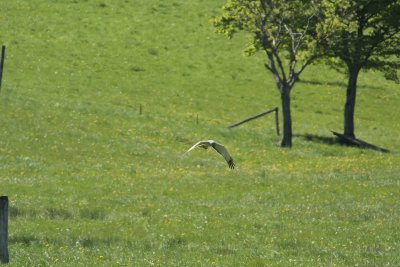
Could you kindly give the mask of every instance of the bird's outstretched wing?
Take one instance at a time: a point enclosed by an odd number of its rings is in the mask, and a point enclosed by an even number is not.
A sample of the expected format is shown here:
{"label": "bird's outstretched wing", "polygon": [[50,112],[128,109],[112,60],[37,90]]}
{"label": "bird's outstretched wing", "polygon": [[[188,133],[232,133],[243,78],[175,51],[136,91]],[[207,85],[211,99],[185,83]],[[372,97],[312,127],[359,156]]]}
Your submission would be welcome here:
{"label": "bird's outstretched wing", "polygon": [[226,148],[222,145],[216,142],[214,142],[213,141],[212,146],[218,153],[222,155],[228,164],[229,168],[234,169],[235,165],[235,164],[232,157],[230,155]]}
{"label": "bird's outstretched wing", "polygon": [[200,141],[195,144],[184,153],[185,154],[189,152],[195,148],[201,146],[203,146],[207,144],[209,145],[208,141]]}

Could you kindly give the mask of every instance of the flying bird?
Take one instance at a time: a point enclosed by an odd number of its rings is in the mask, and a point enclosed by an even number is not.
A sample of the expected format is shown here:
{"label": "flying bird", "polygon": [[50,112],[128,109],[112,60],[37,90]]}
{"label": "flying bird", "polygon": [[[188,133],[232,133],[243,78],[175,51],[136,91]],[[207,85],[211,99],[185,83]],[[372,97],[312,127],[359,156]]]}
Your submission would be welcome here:
{"label": "flying bird", "polygon": [[229,168],[234,169],[235,165],[235,164],[232,157],[230,155],[226,148],[221,144],[220,144],[213,140],[208,140],[206,141],[200,141],[198,142],[185,152],[185,154],[189,152],[195,148],[198,147],[202,148],[207,149],[210,147],[214,148],[218,153],[222,155],[228,164]]}

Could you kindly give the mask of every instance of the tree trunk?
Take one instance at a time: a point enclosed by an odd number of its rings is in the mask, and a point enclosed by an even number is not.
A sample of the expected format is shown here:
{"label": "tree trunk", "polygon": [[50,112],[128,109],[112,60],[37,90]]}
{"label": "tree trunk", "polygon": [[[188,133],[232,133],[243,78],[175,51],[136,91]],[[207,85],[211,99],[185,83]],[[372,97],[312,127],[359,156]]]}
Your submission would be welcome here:
{"label": "tree trunk", "polygon": [[357,81],[360,68],[352,66],[348,68],[349,72],[347,90],[346,94],[346,98],[344,114],[344,133],[343,133],[346,137],[355,138],[354,129],[354,114],[356,101],[356,97]]}
{"label": "tree trunk", "polygon": [[283,136],[281,142],[281,147],[291,147],[292,145],[292,123],[291,119],[290,102],[290,89],[286,86],[282,86],[281,91],[280,89],[281,97],[282,110],[283,122]]}

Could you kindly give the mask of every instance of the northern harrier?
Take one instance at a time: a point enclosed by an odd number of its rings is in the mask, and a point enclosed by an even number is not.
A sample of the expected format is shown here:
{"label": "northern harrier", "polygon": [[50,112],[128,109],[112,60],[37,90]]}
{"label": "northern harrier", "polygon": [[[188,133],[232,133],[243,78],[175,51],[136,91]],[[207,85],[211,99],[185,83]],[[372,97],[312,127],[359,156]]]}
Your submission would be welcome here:
{"label": "northern harrier", "polygon": [[222,155],[228,164],[229,168],[234,169],[235,165],[235,164],[232,158],[225,147],[221,144],[220,144],[213,140],[208,140],[206,141],[199,141],[188,150],[185,153],[185,154],[197,147],[202,147],[200,148],[208,149],[209,147],[213,147],[218,153]]}

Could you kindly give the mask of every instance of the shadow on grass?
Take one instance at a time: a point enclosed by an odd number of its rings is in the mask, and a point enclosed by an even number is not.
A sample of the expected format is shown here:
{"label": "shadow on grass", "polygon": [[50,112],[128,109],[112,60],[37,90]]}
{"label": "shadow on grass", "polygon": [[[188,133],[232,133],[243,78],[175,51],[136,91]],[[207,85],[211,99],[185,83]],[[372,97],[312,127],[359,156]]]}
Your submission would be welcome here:
{"label": "shadow on grass", "polygon": [[340,142],[339,141],[337,138],[311,134],[298,134],[293,136],[298,137],[306,141],[307,141],[324,144],[333,145],[338,145],[343,146],[344,144]]}
{"label": "shadow on grass", "polygon": [[19,244],[26,245],[26,246],[34,244],[39,242],[40,240],[36,237],[32,235],[11,235],[9,238],[9,243],[12,244]]}
{"label": "shadow on grass", "polygon": [[[347,88],[347,83],[342,81],[333,81],[329,82],[314,80],[303,80],[303,79],[298,82],[309,85],[314,85],[325,86],[323,85],[329,86],[345,88]],[[372,89],[377,90],[381,90],[384,88],[381,86],[376,86],[368,84],[369,85],[363,84],[361,85],[359,85],[358,88]]]}
{"label": "shadow on grass", "polygon": [[303,80],[303,79],[299,81],[301,83],[311,85],[320,85],[335,86],[342,87],[346,88],[347,84],[345,82],[337,81],[329,82],[325,82],[314,80]]}
{"label": "shadow on grass", "polygon": [[386,153],[390,153],[390,150],[371,144],[359,139],[353,139],[353,141],[345,138],[341,137],[343,135],[337,134],[338,133],[331,131],[337,136],[335,137],[331,137],[309,134],[304,134],[296,135],[294,136],[299,137],[305,140],[305,141],[309,141],[324,144],[341,146],[350,147],[357,147],[361,149],[369,149]]}
{"label": "shadow on grass", "polygon": [[49,244],[59,246],[75,246],[77,245],[88,248],[92,248],[96,247],[103,246],[109,247],[117,245],[131,246],[134,245],[131,241],[115,236],[103,237],[92,237],[88,236],[84,237],[72,237],[66,238],[50,237],[36,236],[32,234],[17,234],[15,235],[10,235],[9,240],[9,244],[16,244],[28,246],[37,245],[47,245]]}

